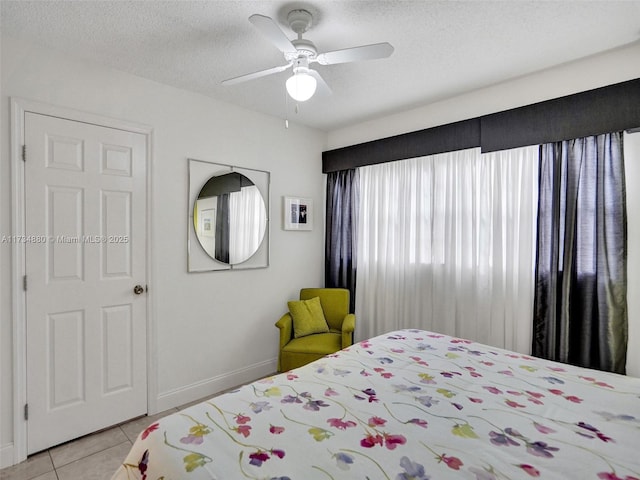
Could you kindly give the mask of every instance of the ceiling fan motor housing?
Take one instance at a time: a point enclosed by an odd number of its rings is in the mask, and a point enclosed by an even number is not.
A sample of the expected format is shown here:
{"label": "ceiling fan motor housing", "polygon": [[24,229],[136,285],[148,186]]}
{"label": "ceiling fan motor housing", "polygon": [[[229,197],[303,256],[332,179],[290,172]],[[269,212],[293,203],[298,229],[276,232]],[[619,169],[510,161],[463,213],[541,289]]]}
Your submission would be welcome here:
{"label": "ceiling fan motor housing", "polygon": [[309,62],[307,58],[303,56],[299,56],[298,58],[294,59],[293,64],[293,72],[296,73],[302,73],[300,72],[308,73],[309,69]]}
{"label": "ceiling fan motor housing", "polygon": [[291,11],[288,15],[287,19],[292,30],[298,35],[297,39],[290,41],[296,49],[296,52],[285,52],[285,60],[290,61],[295,60],[301,57],[312,59],[317,56],[317,50],[313,42],[302,38],[302,34],[308,30],[312,25],[312,14],[306,10],[301,9],[297,9]]}
{"label": "ceiling fan motor housing", "polygon": [[302,9],[293,10],[288,14],[287,19],[291,29],[300,36],[300,35],[308,30],[312,25],[312,15],[309,11]]}
{"label": "ceiling fan motor housing", "polygon": [[317,54],[317,50],[315,46],[311,41],[304,39],[300,39],[292,40],[292,43],[298,52],[292,53],[285,53],[285,58],[289,61],[293,60],[302,56],[308,58],[308,59],[315,58]]}

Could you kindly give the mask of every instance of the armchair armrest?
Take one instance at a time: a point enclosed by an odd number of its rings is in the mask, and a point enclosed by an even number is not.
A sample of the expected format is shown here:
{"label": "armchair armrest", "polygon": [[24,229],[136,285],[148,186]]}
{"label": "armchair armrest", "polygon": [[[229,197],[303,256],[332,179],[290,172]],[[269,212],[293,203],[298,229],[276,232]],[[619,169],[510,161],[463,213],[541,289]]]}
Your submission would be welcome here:
{"label": "armchair armrest", "polygon": [[279,329],[280,333],[279,349],[281,350],[291,339],[293,334],[293,323],[291,315],[289,313],[285,313],[274,325]]}
{"label": "armchair armrest", "polygon": [[353,333],[355,329],[355,314],[349,314],[345,316],[342,325],[342,348],[345,348],[353,344]]}

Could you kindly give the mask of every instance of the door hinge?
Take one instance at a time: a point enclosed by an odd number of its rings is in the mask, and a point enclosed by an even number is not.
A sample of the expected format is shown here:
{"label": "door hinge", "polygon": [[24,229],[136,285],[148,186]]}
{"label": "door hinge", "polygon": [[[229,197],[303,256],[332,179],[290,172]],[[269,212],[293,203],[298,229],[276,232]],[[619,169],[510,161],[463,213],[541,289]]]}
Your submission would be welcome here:
{"label": "door hinge", "polygon": [[23,161],[26,162],[26,144],[24,144],[23,146],[22,144],[22,149],[21,156]]}
{"label": "door hinge", "polygon": [[28,404],[25,404],[24,409],[24,419],[27,420],[28,420],[29,415],[29,411]]}
{"label": "door hinge", "polygon": [[23,290],[26,291],[27,291],[27,275],[24,275],[23,278]]}

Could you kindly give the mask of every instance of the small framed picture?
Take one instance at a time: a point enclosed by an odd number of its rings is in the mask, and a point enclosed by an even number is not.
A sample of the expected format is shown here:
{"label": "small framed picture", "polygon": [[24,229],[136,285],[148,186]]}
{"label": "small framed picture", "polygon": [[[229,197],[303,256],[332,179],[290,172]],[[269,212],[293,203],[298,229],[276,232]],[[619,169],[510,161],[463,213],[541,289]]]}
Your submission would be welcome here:
{"label": "small framed picture", "polygon": [[215,219],[216,209],[209,208],[211,209],[204,209],[200,210],[200,228],[198,234],[207,237],[215,237]]}
{"label": "small framed picture", "polygon": [[312,199],[310,198],[293,197],[285,196],[284,199],[284,205],[283,216],[284,220],[283,225],[285,230],[295,230],[310,231],[313,227],[313,208]]}

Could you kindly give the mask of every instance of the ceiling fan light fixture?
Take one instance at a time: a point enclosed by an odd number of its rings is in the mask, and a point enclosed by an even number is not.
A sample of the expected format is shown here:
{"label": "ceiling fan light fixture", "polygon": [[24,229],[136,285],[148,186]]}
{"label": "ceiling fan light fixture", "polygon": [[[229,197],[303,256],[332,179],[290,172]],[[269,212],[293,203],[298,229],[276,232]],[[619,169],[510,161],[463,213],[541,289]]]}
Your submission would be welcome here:
{"label": "ceiling fan light fixture", "polygon": [[303,102],[306,101],[312,97],[316,91],[317,83],[316,79],[305,71],[306,69],[298,68],[294,73],[286,82],[286,88],[289,95],[295,100],[299,102]]}

